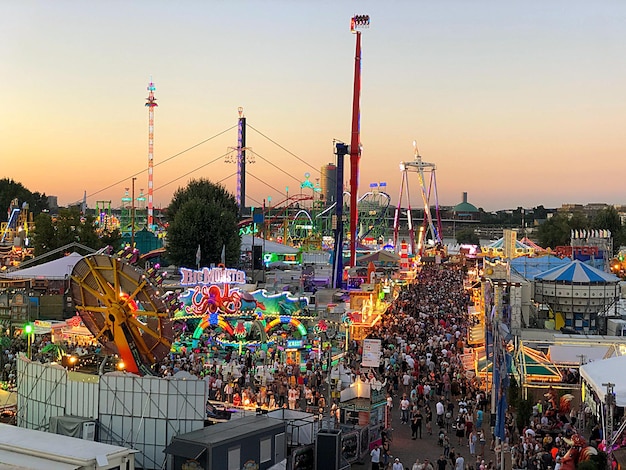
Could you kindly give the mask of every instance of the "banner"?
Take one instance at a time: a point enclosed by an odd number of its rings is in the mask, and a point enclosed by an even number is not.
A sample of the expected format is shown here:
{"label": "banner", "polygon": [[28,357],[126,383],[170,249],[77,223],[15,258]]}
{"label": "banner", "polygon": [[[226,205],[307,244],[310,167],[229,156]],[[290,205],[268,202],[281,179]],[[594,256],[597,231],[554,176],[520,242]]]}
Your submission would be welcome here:
{"label": "banner", "polygon": [[381,339],[364,339],[363,342],[362,367],[378,367],[380,363],[382,344]]}

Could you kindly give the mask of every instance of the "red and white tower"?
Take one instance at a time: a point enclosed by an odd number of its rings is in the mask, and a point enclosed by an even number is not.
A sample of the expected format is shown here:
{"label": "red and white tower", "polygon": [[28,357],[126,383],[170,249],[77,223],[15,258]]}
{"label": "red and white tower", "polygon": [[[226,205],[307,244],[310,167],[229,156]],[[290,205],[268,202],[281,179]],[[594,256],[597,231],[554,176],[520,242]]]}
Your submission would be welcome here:
{"label": "red and white tower", "polygon": [[350,265],[352,267],[356,266],[356,252],[358,229],[358,196],[359,174],[359,164],[361,156],[360,127],[360,103],[361,81],[361,32],[357,29],[370,27],[370,19],[369,15],[356,15],[351,20],[351,32],[356,35],[356,47],[354,67],[354,77],[353,100],[350,152]]}
{"label": "red and white tower", "polygon": [[156,102],[156,98],[154,96],[155,87],[153,82],[151,81],[147,88],[149,95],[146,100],[145,106],[148,107],[149,113],[149,128],[148,163],[148,218],[147,223],[150,230],[152,229],[154,220],[153,213],[153,162],[154,158],[153,155],[154,133],[154,108],[158,106]]}

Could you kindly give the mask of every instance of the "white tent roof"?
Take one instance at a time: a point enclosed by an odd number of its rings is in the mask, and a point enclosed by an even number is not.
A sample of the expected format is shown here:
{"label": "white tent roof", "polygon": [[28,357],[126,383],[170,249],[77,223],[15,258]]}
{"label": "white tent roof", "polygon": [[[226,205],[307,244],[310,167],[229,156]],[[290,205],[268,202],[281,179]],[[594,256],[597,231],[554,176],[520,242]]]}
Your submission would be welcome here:
{"label": "white tent roof", "polygon": [[[289,254],[297,254],[300,250],[297,248],[291,246],[278,243],[268,240],[263,239],[258,237],[254,237],[254,243],[255,245],[264,247],[263,251],[266,253]],[[241,238],[241,251],[252,251],[253,236],[249,235],[243,235]]]}
{"label": "white tent roof", "polygon": [[582,348],[578,345],[550,345],[548,354],[551,361],[556,364],[572,364],[576,365],[580,364],[581,358],[581,353],[584,357],[584,362],[596,361],[603,360],[606,356],[611,346],[586,346]]}
{"label": "white tent roof", "polygon": [[626,356],[620,356],[588,363],[580,368],[580,375],[593,389],[602,402],[604,402],[607,388],[601,384],[613,383],[616,402],[616,405],[622,407],[626,406],[626,375],[617,372],[625,370],[626,366]]}
{"label": "white tent roof", "polygon": [[70,275],[75,265],[83,256],[76,252],[74,252],[69,255],[43,264],[2,274],[0,277],[20,279],[31,279],[35,278],[56,280],[63,279]]}

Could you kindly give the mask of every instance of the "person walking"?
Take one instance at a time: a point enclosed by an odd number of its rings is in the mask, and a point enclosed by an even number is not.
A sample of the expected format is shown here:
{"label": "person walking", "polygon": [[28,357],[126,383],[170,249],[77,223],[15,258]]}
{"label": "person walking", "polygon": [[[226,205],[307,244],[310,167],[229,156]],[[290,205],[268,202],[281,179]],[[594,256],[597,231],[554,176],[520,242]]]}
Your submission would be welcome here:
{"label": "person walking", "polygon": [[403,394],[403,395],[402,399],[400,403],[401,415],[401,423],[404,424],[408,424],[409,422],[409,411],[410,403],[408,399],[406,394]]}
{"label": "person walking", "polygon": [[446,457],[442,454],[436,462],[437,468],[437,470],[446,470],[447,464],[448,462]]}
{"label": "person walking", "polygon": [[421,412],[418,407],[414,407],[412,415],[411,423],[412,439],[414,440],[418,437],[418,433],[420,440],[422,437],[422,422],[423,418]]}
{"label": "person walking", "polygon": [[458,455],[455,462],[455,466],[454,470],[465,470],[465,466],[464,459],[462,455]]}
{"label": "person walking", "polygon": [[377,446],[370,452],[372,468],[372,470],[380,470],[381,452],[381,446]]}
{"label": "person walking", "polygon": [[473,429],[470,433],[469,438],[469,451],[471,456],[475,456],[476,454],[476,445],[478,441],[478,436],[474,430]]}
{"label": "person walking", "polygon": [[426,423],[426,430],[428,434],[428,435],[432,435],[432,411],[429,405],[424,406],[424,416]]}
{"label": "person walking", "polygon": [[404,467],[399,458],[395,458],[395,460],[392,466],[392,470],[404,470]]}
{"label": "person walking", "polygon": [[444,405],[441,399],[436,403],[437,426],[443,427],[444,423],[444,416],[445,410]]}

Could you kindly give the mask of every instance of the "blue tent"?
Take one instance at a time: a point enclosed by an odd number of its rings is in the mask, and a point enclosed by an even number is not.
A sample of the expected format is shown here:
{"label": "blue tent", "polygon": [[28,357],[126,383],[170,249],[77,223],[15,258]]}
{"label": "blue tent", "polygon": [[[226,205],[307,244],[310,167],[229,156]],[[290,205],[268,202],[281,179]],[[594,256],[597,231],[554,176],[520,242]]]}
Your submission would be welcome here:
{"label": "blue tent", "polygon": [[552,255],[545,255],[547,256],[534,257],[522,256],[512,259],[510,262],[511,269],[518,273],[527,280],[533,280],[538,275],[551,269],[569,264],[572,260],[560,258]]}
{"label": "blue tent", "polygon": [[578,260],[574,260],[567,264],[562,266],[558,266],[535,276],[535,280],[553,282],[588,284],[596,284],[617,283],[621,280],[616,276],[592,267]]}

